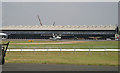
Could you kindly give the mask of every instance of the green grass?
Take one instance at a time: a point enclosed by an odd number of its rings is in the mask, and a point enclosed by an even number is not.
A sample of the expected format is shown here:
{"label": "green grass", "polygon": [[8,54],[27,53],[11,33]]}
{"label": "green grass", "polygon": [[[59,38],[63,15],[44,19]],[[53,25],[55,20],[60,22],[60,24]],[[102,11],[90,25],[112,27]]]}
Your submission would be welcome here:
{"label": "green grass", "polygon": [[[101,48],[105,49],[103,48],[112,49],[110,48],[114,49],[112,48],[118,48],[118,41],[89,41],[84,43],[80,43],[66,44],[18,44],[20,45],[16,44],[11,44],[10,43],[9,48],[13,49],[14,48],[44,48],[42,49],[46,48],[50,48],[54,49],[55,47],[55,49],[59,48],[63,48],[67,49],[68,48],[69,49],[74,48],[78,49],[77,48],[81,49],[79,48],[83,49],[82,48],[86,49],[93,48],[97,49],[98,47],[98,49]],[[61,42],[59,41],[33,41],[36,42],[41,43],[39,42],[46,43],[50,43]],[[11,43],[26,43],[29,41],[11,41]],[[5,43],[4,41],[3,43]]]}
{"label": "green grass", "polygon": [[118,53],[116,52],[105,52],[107,53],[103,52],[7,52],[6,57],[6,59],[5,57],[7,63],[30,63],[45,64],[69,64],[84,65],[109,65],[107,66],[111,65],[116,66],[118,65]]}

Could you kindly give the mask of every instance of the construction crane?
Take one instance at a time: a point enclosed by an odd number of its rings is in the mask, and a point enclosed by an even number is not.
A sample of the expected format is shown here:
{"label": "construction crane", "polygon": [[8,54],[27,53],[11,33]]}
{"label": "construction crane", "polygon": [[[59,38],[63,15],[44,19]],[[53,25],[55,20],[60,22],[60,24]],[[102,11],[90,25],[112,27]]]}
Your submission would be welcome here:
{"label": "construction crane", "polygon": [[37,15],[39,21],[41,26],[42,26],[42,23],[40,19],[39,15]]}
{"label": "construction crane", "polygon": [[55,20],[53,23],[53,26],[55,26]]}

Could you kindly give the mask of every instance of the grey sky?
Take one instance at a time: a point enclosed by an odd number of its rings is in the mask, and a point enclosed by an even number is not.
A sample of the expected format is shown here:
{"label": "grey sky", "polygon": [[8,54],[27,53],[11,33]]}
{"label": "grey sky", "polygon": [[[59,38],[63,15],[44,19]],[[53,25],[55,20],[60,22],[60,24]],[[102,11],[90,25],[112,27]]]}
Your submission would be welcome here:
{"label": "grey sky", "polygon": [[40,25],[38,20],[37,15],[39,15],[44,26],[45,25],[52,25],[55,20],[55,25],[111,25],[109,24],[113,25],[118,24],[118,3],[116,2],[83,2],[76,2],[72,3],[62,2],[57,2],[59,3],[53,2],[34,2],[3,2],[3,25]]}

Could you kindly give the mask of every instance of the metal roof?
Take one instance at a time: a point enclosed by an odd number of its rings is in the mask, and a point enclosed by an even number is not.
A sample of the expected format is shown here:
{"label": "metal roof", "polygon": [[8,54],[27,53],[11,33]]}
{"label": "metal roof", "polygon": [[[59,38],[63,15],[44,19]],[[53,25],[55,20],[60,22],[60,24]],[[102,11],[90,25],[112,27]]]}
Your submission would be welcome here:
{"label": "metal roof", "polygon": [[44,26],[34,25],[35,26],[31,25],[33,26],[20,25],[16,26],[14,25],[10,25],[8,26],[4,26],[3,25],[2,30],[115,30],[116,28],[116,26],[110,25],[78,25],[80,26],[74,25],[62,25],[56,26],[52,26],[42,25]]}

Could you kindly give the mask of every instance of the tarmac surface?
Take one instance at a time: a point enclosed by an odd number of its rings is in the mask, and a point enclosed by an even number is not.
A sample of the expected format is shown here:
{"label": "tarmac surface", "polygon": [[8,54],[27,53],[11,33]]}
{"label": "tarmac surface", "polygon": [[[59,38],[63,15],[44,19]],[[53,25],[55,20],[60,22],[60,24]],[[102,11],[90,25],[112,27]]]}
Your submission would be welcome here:
{"label": "tarmac surface", "polygon": [[7,63],[2,66],[2,71],[118,71],[118,66],[101,66],[87,65],[72,65],[58,64],[17,64]]}

